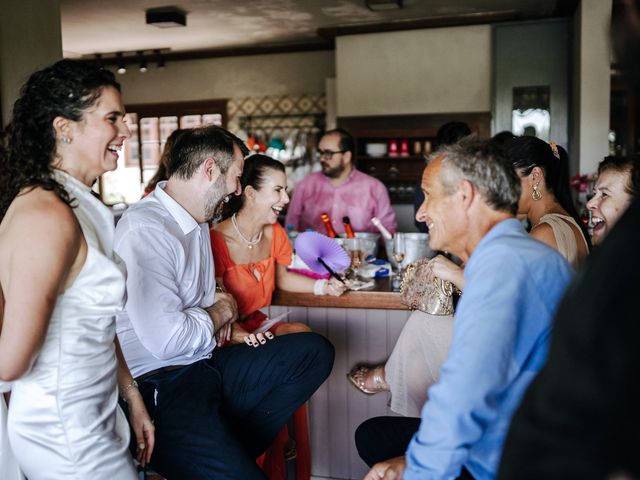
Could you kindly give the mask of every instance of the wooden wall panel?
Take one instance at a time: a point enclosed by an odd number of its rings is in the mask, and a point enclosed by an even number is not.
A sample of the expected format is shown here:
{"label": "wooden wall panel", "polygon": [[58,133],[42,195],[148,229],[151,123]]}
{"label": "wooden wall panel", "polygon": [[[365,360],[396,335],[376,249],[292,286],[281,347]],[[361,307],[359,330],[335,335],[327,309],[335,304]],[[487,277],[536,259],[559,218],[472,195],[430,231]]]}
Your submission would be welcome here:
{"label": "wooden wall panel", "polygon": [[389,395],[384,393],[368,396],[355,389],[346,378],[346,374],[356,363],[365,362],[373,364],[382,362],[388,357],[411,311],[397,310],[321,308],[271,306],[268,315],[275,316],[290,310],[289,320],[307,323],[314,331],[327,337],[337,350],[332,374],[310,400],[309,405],[312,464],[312,474],[313,478],[332,479],[361,479],[368,470],[357,454],[354,441],[354,433],[358,425],[368,418],[383,415],[394,415],[388,408]]}

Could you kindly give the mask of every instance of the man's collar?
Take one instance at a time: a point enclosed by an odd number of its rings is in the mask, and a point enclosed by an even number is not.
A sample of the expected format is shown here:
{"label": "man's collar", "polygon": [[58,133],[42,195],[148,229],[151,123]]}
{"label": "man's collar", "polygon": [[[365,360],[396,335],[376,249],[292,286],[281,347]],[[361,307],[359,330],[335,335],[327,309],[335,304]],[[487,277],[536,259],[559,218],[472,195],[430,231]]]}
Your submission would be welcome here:
{"label": "man's collar", "polygon": [[[353,179],[354,175],[356,175],[356,170],[358,169],[352,166],[349,175],[336,187],[334,184],[334,188],[338,188],[341,187],[351,180]],[[334,180],[330,177],[329,177],[323,173],[324,174],[322,174],[326,181],[327,181],[333,184],[332,180]]]}
{"label": "man's collar", "polygon": [[191,216],[187,210],[185,209],[168,194],[164,191],[167,181],[161,181],[155,186],[154,195],[162,205],[166,208],[169,213],[179,225],[184,234],[187,235],[199,226],[195,219]]}
{"label": "man's collar", "polygon": [[509,217],[498,222],[494,225],[491,228],[480,241],[474,250],[474,252],[481,246],[488,242],[490,242],[493,238],[508,232],[519,231],[525,232],[521,222],[514,217]]}

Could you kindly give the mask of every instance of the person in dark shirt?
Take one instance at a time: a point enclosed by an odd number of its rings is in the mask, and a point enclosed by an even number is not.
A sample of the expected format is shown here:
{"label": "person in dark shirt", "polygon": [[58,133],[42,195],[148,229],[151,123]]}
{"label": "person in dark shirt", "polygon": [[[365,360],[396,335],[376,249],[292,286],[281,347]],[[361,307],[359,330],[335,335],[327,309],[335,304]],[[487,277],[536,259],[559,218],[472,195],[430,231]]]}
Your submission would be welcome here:
{"label": "person in dark shirt", "polygon": [[[469,127],[466,123],[457,121],[451,121],[442,125],[438,130],[436,137],[436,147],[439,147],[453,144],[472,133]],[[419,222],[415,217],[418,210],[424,201],[424,194],[421,188],[421,183],[419,180],[415,188],[414,199],[414,223],[420,232],[427,233],[428,229],[424,222]]]}
{"label": "person in dark shirt", "polygon": [[[632,171],[632,190],[636,195],[628,210],[618,220],[597,250],[592,253],[569,290],[557,313],[548,361],[538,377],[533,381],[515,415],[506,440],[498,476],[499,480],[631,479],[640,477],[637,430],[640,423],[640,409],[637,402],[640,397],[640,316],[638,312],[637,298],[640,281],[640,223],[639,171],[636,165]],[[613,9],[612,42],[622,66],[626,65],[636,87],[640,86],[640,71],[637,60],[640,50],[640,1],[617,2]]]}

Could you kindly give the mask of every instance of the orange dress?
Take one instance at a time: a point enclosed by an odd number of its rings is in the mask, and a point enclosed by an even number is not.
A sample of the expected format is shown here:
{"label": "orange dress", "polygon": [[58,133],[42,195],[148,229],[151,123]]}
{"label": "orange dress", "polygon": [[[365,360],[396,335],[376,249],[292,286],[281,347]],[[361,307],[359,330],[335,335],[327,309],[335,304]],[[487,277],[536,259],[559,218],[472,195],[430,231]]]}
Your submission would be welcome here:
{"label": "orange dress", "polygon": [[[238,305],[239,316],[248,316],[241,324],[247,331],[251,332],[258,328],[267,317],[258,310],[270,305],[276,282],[276,264],[290,265],[293,252],[285,230],[280,224],[275,223],[272,232],[272,243],[269,257],[251,264],[235,264],[231,258],[223,236],[212,228],[210,232],[216,277],[222,278],[227,291],[234,297]],[[310,456],[309,439],[306,409],[304,405],[294,413],[292,420],[294,432],[289,432],[286,426],[281,430],[269,449],[257,461],[270,480],[286,480],[286,470],[284,451],[289,436],[295,439],[297,452],[296,463],[296,480],[306,480],[310,478]],[[278,324],[274,324],[269,330],[275,330]]]}
{"label": "orange dress", "polygon": [[[291,263],[293,251],[285,231],[277,222],[273,225],[272,236],[272,243],[269,257],[251,264],[235,264],[231,258],[222,234],[211,228],[210,233],[214,258],[215,276],[222,279],[227,290],[237,301],[239,317],[243,317],[271,304],[272,295],[275,289],[276,277],[276,264],[287,266]],[[255,328],[247,329],[252,332]]]}

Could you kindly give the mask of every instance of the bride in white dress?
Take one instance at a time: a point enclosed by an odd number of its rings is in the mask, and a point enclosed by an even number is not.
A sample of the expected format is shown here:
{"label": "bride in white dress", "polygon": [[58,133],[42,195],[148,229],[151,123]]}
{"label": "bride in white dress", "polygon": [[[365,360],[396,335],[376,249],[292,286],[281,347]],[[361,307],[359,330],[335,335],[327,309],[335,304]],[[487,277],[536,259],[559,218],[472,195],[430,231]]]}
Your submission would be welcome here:
{"label": "bride in white dress", "polygon": [[[112,250],[114,223],[110,212],[91,192],[90,187],[99,175],[116,167],[119,149],[130,133],[124,121],[124,107],[113,74],[86,62],[64,60],[31,76],[14,107],[12,123],[8,126],[0,159],[0,287],[5,306],[0,310],[0,381],[5,390],[12,381],[7,423],[0,421],[0,463],[9,465],[12,455],[29,480],[87,479],[130,480],[137,478],[132,458],[128,451],[129,427],[117,403],[119,392],[127,402],[138,447],[138,459],[143,464],[149,461],[153,449],[154,428],[116,342],[114,316],[123,306],[125,275]],[[6,448],[7,433],[11,449]]]}

